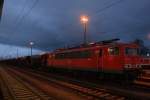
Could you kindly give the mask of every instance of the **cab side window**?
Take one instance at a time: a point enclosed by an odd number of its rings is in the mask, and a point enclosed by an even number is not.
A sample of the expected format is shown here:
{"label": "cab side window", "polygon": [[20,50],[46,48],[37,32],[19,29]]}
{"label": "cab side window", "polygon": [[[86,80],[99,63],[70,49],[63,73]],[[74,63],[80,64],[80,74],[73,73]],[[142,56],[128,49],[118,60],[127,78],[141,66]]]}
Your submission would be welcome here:
{"label": "cab side window", "polygon": [[109,50],[108,51],[109,55],[119,55],[119,48],[117,47],[111,47],[107,49]]}
{"label": "cab side window", "polygon": [[129,47],[125,48],[125,54],[128,55],[139,55],[140,53],[139,49],[137,48],[127,48]]}

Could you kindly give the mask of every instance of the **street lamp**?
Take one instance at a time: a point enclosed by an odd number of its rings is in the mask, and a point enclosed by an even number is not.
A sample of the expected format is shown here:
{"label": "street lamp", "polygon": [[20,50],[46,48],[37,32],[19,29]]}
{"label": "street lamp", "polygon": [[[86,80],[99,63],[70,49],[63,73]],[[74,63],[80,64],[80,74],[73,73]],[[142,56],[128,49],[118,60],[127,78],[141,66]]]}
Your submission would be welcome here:
{"label": "street lamp", "polygon": [[30,42],[29,44],[31,49],[31,53],[30,62],[32,66],[32,48],[34,44],[34,42]]}
{"label": "street lamp", "polygon": [[88,16],[82,16],[81,15],[80,20],[83,24],[84,26],[84,44],[88,43],[87,42],[87,35],[86,37],[87,33],[87,24],[89,20]]}
{"label": "street lamp", "polygon": [[29,45],[30,43],[31,53],[31,58],[32,56],[32,48],[34,44],[34,42],[30,42]]}
{"label": "street lamp", "polygon": [[18,46],[17,49],[17,60],[19,56]]}

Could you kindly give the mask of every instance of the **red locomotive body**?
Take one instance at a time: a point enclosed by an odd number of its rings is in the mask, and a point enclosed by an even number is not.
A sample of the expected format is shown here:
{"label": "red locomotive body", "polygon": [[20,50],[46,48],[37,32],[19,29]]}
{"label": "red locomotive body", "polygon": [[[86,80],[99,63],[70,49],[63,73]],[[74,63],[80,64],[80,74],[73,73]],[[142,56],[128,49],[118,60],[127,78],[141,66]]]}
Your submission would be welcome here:
{"label": "red locomotive body", "polygon": [[142,69],[146,69],[150,70],[150,57],[142,57],[141,62],[143,63],[141,65]]}
{"label": "red locomotive body", "polygon": [[122,74],[126,72],[139,72],[141,68],[141,59],[142,59],[139,54],[139,49],[138,45],[134,44],[116,43],[110,43],[108,44],[96,44],[88,46],[83,46],[74,48],[70,48],[61,50],[57,50],[52,53],[50,53],[46,62],[49,67],[59,68],[75,70],[89,71],[93,71],[100,72],[109,73]]}

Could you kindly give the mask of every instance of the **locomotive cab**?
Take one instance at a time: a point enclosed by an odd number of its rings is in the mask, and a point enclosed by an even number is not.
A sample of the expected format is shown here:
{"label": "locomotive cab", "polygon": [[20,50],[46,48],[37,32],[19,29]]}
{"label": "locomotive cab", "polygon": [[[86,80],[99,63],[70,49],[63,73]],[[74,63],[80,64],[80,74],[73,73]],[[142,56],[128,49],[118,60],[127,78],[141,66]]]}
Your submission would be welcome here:
{"label": "locomotive cab", "polygon": [[140,55],[140,50],[138,46],[134,44],[129,44],[131,45],[125,46],[123,47],[124,51],[123,55],[124,53],[124,63],[123,70],[124,68],[124,73],[130,76],[133,76],[129,78],[135,78],[142,73],[141,61],[142,57]]}
{"label": "locomotive cab", "polygon": [[105,51],[105,55],[103,57],[103,70],[111,73],[116,73],[121,74],[126,73],[124,74],[128,73],[128,74],[130,73],[135,74],[139,73],[141,69],[141,65],[140,64],[141,58],[139,54],[139,47],[137,45],[133,44],[114,44],[116,45],[111,45],[106,48]]}
{"label": "locomotive cab", "polygon": [[141,64],[140,66],[141,62],[140,64],[141,58],[139,54],[139,49],[136,47],[125,47],[124,50],[124,69],[127,70],[136,70],[141,68]]}

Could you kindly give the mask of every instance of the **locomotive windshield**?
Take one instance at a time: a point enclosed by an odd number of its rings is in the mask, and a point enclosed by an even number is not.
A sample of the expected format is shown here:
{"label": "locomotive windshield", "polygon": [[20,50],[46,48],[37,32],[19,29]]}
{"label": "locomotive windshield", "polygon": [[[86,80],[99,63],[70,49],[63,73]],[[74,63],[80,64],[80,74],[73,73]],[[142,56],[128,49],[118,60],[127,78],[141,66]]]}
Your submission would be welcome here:
{"label": "locomotive windshield", "polygon": [[119,48],[117,47],[111,47],[109,48],[108,49],[108,53],[111,55],[119,55]]}
{"label": "locomotive windshield", "polygon": [[125,51],[126,55],[139,55],[139,49],[137,48],[125,48]]}

